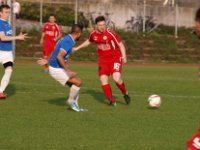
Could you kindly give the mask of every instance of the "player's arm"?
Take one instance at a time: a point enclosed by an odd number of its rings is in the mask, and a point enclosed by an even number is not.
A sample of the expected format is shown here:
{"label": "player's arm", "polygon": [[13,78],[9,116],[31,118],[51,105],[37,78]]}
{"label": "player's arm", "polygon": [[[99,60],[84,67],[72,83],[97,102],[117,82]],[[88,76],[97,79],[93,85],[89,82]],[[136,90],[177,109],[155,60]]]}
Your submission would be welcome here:
{"label": "player's arm", "polygon": [[126,63],[127,61],[126,54],[126,50],[124,45],[121,41],[118,45],[119,46],[122,57],[121,58],[123,63]]}
{"label": "player's arm", "polygon": [[83,43],[78,46],[73,48],[73,52],[78,51],[78,50],[86,47],[90,45],[91,43],[88,38],[87,40],[83,42]]}
{"label": "player's arm", "polygon": [[55,37],[54,41],[56,42],[62,37],[62,33],[58,25],[56,23],[56,29],[58,33],[59,34]]}
{"label": "player's arm", "polygon": [[200,36],[200,22],[198,21],[196,21],[195,24],[195,32],[197,36]]}
{"label": "player's arm", "polygon": [[108,32],[111,36],[113,40],[114,42],[115,40],[116,46],[117,44],[119,48],[122,56],[121,58],[123,63],[126,63],[127,62],[126,55],[126,50],[124,45],[121,41],[119,37],[115,32],[111,30],[107,30]]}
{"label": "player's arm", "polygon": [[76,76],[75,75],[75,73],[70,70],[67,66],[65,61],[64,58],[66,54],[66,51],[65,51],[61,49],[58,54],[57,57],[58,62],[59,60],[59,64],[63,67],[61,68],[65,68],[64,69],[68,74],[70,77]]}
{"label": "player's arm", "polygon": [[57,42],[62,36],[62,35],[61,31],[56,38],[53,40]]}
{"label": "player's arm", "polygon": [[41,39],[40,40],[40,44],[43,44],[44,42],[45,32],[42,32]]}
{"label": "player's arm", "polygon": [[6,36],[4,32],[0,32],[0,37],[1,41],[8,41],[21,40],[26,40],[24,39],[28,38],[27,34],[28,35],[27,33],[25,34],[20,33],[18,36]]}

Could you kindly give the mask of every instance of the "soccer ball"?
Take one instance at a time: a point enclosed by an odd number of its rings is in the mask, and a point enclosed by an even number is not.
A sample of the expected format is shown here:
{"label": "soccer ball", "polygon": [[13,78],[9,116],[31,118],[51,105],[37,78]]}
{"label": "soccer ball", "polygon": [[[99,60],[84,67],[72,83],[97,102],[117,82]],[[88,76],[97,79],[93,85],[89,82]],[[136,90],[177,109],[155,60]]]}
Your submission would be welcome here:
{"label": "soccer ball", "polygon": [[148,103],[150,107],[157,108],[161,105],[161,97],[157,95],[151,95],[148,99]]}

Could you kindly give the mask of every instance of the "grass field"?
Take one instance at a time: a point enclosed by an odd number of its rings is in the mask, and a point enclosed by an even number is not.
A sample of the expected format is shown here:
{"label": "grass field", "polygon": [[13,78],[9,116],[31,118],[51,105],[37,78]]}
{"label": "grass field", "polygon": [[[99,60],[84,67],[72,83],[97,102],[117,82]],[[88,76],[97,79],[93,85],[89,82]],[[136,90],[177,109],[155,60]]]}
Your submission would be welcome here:
{"label": "grass field", "polygon": [[[76,113],[68,109],[65,103],[67,98],[69,89],[60,85],[48,75],[42,73],[42,68],[32,64],[27,65],[21,64],[17,64],[10,84],[6,91],[9,97],[6,101],[0,101],[0,150],[185,150],[185,141],[191,137],[197,130],[198,123],[200,122],[200,84],[197,77],[197,68],[154,67],[140,67],[128,66],[124,67],[124,72],[123,76],[130,94],[133,100],[130,106],[125,105],[120,93],[112,81],[112,88],[118,104],[116,108],[107,106],[104,95],[103,96],[97,74],[97,65],[71,65],[71,69],[77,72],[84,82],[80,98],[80,105],[89,109],[89,112],[83,113]],[[147,97],[152,94],[159,94],[162,98],[162,106],[158,109],[151,109],[147,107]],[[0,76],[3,76],[3,69],[0,67]]]}

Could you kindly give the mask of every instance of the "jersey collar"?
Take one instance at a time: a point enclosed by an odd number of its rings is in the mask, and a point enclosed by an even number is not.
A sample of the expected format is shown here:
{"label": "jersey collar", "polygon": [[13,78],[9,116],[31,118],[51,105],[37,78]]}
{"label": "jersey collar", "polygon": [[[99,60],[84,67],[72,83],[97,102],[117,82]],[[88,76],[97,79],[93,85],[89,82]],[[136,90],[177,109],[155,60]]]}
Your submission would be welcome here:
{"label": "jersey collar", "polygon": [[9,22],[1,18],[0,19],[1,20],[5,22]]}
{"label": "jersey collar", "polygon": [[48,22],[48,24],[53,25],[55,25],[55,23]]}
{"label": "jersey collar", "polygon": [[69,36],[72,40],[74,43],[75,45],[75,41],[71,35],[70,33]]}
{"label": "jersey collar", "polygon": [[106,32],[107,31],[107,27],[103,32],[99,32],[98,30],[94,30],[99,34],[102,34]]}

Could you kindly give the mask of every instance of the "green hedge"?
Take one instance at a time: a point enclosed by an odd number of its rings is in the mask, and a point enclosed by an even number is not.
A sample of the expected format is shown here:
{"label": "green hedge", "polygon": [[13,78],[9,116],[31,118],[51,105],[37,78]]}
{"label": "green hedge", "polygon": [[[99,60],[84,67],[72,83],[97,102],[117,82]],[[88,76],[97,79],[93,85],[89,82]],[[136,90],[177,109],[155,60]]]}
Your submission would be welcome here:
{"label": "green hedge", "polygon": [[[117,30],[117,33],[121,39],[124,43],[127,51],[127,56],[129,61],[138,61],[136,60],[147,62],[167,62],[190,63],[195,63],[199,62],[200,58],[200,39],[195,35],[191,33],[192,29],[180,28],[179,34],[179,38],[174,38],[171,31],[169,33],[164,27],[165,33],[154,32],[145,36],[141,34],[137,34],[129,32],[126,32],[122,30]],[[33,57],[36,55],[33,55],[39,51],[42,52],[42,47],[35,47],[30,45],[38,44],[41,34],[39,31],[33,29],[28,31],[31,38],[25,41],[17,41],[17,56]],[[72,55],[71,59],[75,61],[97,61],[96,47],[93,43],[92,45]],[[86,29],[77,44],[78,45],[84,41],[89,37],[89,33]]]}
{"label": "green hedge", "polygon": [[[53,4],[55,5],[49,4],[45,4],[43,7],[43,20],[44,22],[48,21],[50,14],[54,14],[56,17],[57,23],[60,25],[69,26],[73,24],[74,22],[75,14],[73,8],[73,6],[69,5],[63,5]],[[21,9],[20,18],[29,20],[38,21],[40,20],[40,5],[39,3],[23,2],[21,4]],[[83,24],[86,28],[88,25],[88,20],[82,15],[84,14],[80,12],[79,11],[78,16],[79,23]]]}

